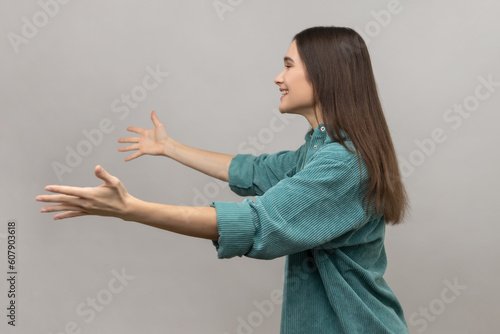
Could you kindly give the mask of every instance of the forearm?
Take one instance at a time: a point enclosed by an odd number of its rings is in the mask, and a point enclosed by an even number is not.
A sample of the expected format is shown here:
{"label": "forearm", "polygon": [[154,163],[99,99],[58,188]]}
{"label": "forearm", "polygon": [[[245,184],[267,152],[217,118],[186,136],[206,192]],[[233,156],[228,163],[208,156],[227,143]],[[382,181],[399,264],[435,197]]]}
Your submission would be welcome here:
{"label": "forearm", "polygon": [[118,217],[124,220],[138,222],[150,226],[189,236],[203,238],[213,240],[218,240],[218,235],[216,211],[214,207],[200,207],[176,206],[146,202],[138,199],[131,196],[127,201],[126,208]]}
{"label": "forearm", "polygon": [[165,144],[165,155],[185,165],[208,175],[227,182],[229,180],[228,175],[228,171],[233,155],[207,151],[191,147],[172,140],[170,140],[167,146]]}

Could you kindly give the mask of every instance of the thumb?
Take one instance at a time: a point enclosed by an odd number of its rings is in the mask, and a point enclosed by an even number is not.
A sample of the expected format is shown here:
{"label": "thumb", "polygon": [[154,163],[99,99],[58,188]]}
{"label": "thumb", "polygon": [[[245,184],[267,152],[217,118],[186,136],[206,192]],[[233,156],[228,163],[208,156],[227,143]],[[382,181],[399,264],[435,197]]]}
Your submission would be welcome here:
{"label": "thumb", "polygon": [[151,114],[151,118],[154,125],[154,126],[158,126],[162,125],[157,116],[155,111],[153,110]]}
{"label": "thumb", "polygon": [[98,165],[95,168],[95,175],[99,178],[103,180],[106,184],[113,184],[116,178],[108,173],[102,166]]}

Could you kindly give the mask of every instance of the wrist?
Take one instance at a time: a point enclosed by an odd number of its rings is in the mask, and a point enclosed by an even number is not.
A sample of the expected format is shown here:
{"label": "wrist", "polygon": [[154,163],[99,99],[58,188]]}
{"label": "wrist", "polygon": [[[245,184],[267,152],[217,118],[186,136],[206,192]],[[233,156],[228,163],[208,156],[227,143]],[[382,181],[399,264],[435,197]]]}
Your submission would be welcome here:
{"label": "wrist", "polygon": [[136,217],[140,207],[143,201],[129,194],[127,194],[127,195],[124,199],[124,204],[123,208],[119,214],[118,213],[118,218],[120,218],[125,221],[137,221],[137,217]]}
{"label": "wrist", "polygon": [[169,138],[164,142],[163,147],[163,155],[169,158],[172,158],[176,149],[176,141],[170,138]]}

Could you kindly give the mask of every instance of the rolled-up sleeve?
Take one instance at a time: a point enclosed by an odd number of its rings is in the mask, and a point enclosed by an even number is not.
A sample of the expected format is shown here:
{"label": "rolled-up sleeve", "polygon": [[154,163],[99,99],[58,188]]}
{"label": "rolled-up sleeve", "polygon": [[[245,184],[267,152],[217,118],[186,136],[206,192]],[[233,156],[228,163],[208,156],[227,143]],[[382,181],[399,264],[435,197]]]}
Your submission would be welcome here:
{"label": "rolled-up sleeve", "polygon": [[297,151],[282,151],[272,154],[262,154],[258,156],[247,154],[240,154],[235,156],[231,161],[228,172],[229,178],[229,186],[232,191],[241,196],[249,196],[262,195],[270,188],[287,176],[296,165],[303,151],[303,145]]}
{"label": "rolled-up sleeve", "polygon": [[270,259],[299,252],[326,244],[338,246],[342,243],[331,243],[334,239],[344,240],[367,222],[369,217],[363,208],[361,191],[366,181],[366,172],[361,184],[357,159],[342,161],[318,156],[310,161],[305,168],[291,177],[284,178],[262,195],[255,197],[255,201],[246,198],[242,203],[228,202],[212,202],[211,206],[216,208],[219,239],[213,242],[218,252],[218,258],[228,258],[236,256],[244,256],[263,259]]}

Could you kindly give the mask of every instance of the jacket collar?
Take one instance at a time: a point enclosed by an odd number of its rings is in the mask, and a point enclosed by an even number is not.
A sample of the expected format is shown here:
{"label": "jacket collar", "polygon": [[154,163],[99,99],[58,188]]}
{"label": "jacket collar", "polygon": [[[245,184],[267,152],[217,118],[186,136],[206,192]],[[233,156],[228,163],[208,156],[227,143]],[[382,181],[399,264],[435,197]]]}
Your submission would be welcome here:
{"label": "jacket collar", "polygon": [[322,138],[322,139],[324,143],[331,143],[339,140],[339,137],[343,139],[344,140],[350,140],[345,138],[347,138],[347,136],[343,130],[341,128],[339,131],[338,137],[334,138],[338,140],[333,140],[329,135],[323,123],[320,123],[314,130],[310,130],[306,133],[305,138],[306,141],[310,139],[317,138]]}

